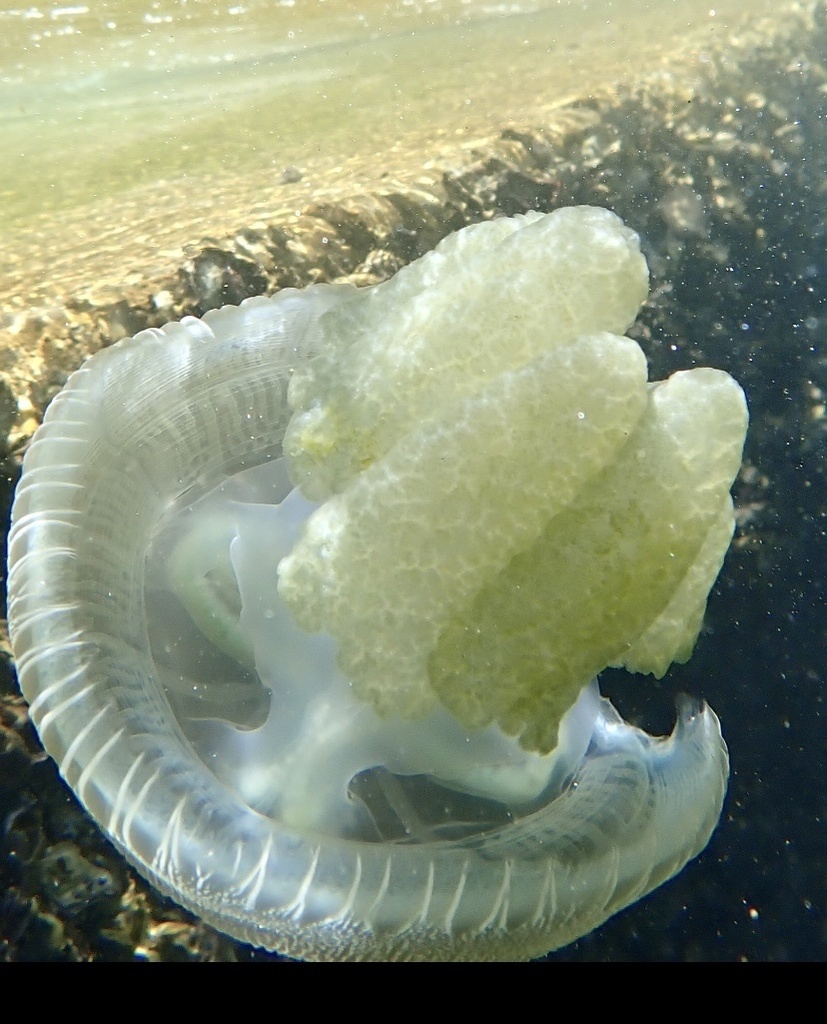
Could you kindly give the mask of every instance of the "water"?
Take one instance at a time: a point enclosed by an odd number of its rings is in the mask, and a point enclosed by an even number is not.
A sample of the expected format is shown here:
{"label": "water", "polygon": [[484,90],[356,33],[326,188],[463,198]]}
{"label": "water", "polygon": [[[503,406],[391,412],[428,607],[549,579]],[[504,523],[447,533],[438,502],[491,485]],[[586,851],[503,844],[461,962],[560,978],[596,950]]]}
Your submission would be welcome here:
{"label": "water", "polygon": [[[668,730],[674,692],[702,694],[720,714],[734,769],[722,823],[706,853],[673,882],[554,958],[559,959],[825,959],[827,912],[823,687],[827,675],[824,597],[827,424],[825,265],[827,79],[820,66],[827,44],[824,16],[812,41],[741,64],[740,41],[767,15],[782,27],[788,14],[765,0],[535,3],[267,2],[117,2],[0,6],[0,425],[7,373],[12,401],[35,416],[47,396],[113,326],[77,316],[69,329],[42,317],[70,306],[102,280],[132,297],[174,274],[204,236],[230,237],[248,224],[280,217],[299,225],[303,208],[321,196],[365,194],[401,183],[433,190],[444,168],[485,148],[504,126],[534,134],[576,99],[578,111],[610,111],[552,166],[565,201],[609,204],[640,232],[653,274],[653,296],[636,329],[657,378],[684,366],[709,363],[729,370],[745,386],[753,419],[736,496],[741,527],[715,590],[695,656],[660,685],[608,675],[603,684],[629,717]],[[120,861],[69,806],[50,765],[20,761],[9,670],[0,685],[0,821],[0,955],[59,956],[90,948],[105,959],[132,955],[91,887],[106,878],[105,892],[123,892]],[[73,863],[56,855],[69,840],[83,845],[91,894],[76,907],[53,895]],[[649,74],[668,98],[653,116],[631,93],[614,108],[610,99]],[[193,932],[182,923],[179,937],[155,943],[164,956],[187,955]],[[29,377],[13,376],[28,341],[18,324],[35,324]],[[66,924],[66,947],[44,943],[46,913]],[[671,90],[676,78],[702,83],[677,100]],[[110,933],[97,935],[89,915],[100,914]],[[216,956],[252,956],[218,944]],[[516,204],[518,188],[495,196]]]}

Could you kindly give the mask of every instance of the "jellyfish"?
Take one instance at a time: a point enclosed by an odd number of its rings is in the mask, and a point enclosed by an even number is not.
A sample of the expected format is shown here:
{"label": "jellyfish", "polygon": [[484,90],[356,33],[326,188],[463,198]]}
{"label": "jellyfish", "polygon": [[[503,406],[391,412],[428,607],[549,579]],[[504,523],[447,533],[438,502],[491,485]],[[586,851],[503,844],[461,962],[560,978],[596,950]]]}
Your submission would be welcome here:
{"label": "jellyfish", "polygon": [[722,371],[701,367],[650,383],[641,347],[625,335],[647,294],[648,274],[637,236],[608,210],[578,207],[482,222],[445,238],[436,249],[375,288],[322,284],[259,298],[137,335],[89,359],[52,403],[26,457],[9,540],[9,621],[19,680],[41,739],[83,805],[126,858],[156,887],[228,935],[305,959],[515,960],[536,957],[583,935],[675,874],[706,845],[721,813],[729,759],[716,715],[706,704],[685,698],[671,736],[655,738],[624,722],[595,681],[608,665],[657,676],[690,656],[734,527],[730,487],[740,463],[748,416],[742,389]]}

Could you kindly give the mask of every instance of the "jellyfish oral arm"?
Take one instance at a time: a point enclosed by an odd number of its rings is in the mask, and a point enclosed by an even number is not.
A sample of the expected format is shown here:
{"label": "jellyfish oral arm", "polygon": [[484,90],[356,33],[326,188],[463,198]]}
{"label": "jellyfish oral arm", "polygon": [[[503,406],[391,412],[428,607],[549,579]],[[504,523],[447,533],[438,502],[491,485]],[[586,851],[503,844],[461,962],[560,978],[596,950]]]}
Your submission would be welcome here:
{"label": "jellyfish oral arm", "polygon": [[[530,749],[546,754],[555,748],[560,720],[585,685],[609,664],[662,675],[675,658],[687,658],[699,631],[705,600],[728,546],[734,524],[729,489],[740,464],[748,413],[741,388],[723,371],[697,368],[650,385],[641,347],[615,332],[628,327],[647,288],[647,269],[635,237],[609,211],[575,208],[494,223],[445,240],[434,254],[326,315],[321,353],[293,376],[288,396],[295,410],[284,440],[292,478],[307,494],[322,503],[279,568],[278,590],[301,628],[336,638],[339,664],[358,694],[382,714],[418,718],[440,705],[471,731],[496,724]],[[401,291],[405,301],[389,309],[387,299]],[[461,252],[464,270],[448,273]]]}

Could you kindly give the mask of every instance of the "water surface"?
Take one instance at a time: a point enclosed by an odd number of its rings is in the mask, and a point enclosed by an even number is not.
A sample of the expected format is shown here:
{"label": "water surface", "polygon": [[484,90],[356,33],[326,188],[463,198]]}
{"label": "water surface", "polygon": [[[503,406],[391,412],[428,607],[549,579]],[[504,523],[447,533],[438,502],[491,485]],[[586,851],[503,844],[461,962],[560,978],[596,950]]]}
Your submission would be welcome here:
{"label": "water surface", "polygon": [[0,127],[6,151],[0,170],[0,232],[6,239],[0,264],[16,306],[27,305],[31,281],[49,277],[49,260],[67,252],[80,261],[94,253],[96,235],[123,228],[122,246],[132,237],[156,238],[160,249],[176,245],[157,221],[175,221],[173,235],[180,244],[211,232],[234,230],[244,210],[300,171],[303,183],[283,196],[288,204],[306,201],[321,180],[349,183],[361,191],[446,149],[467,146],[505,124],[537,125],[558,105],[616,82],[631,81],[653,67],[667,71],[676,54],[703,64],[706,49],[773,8],[767,0],[648,0],[524,0],[497,4],[482,0],[244,0],[216,3],[191,0],[98,0],[93,4],[0,5]]}

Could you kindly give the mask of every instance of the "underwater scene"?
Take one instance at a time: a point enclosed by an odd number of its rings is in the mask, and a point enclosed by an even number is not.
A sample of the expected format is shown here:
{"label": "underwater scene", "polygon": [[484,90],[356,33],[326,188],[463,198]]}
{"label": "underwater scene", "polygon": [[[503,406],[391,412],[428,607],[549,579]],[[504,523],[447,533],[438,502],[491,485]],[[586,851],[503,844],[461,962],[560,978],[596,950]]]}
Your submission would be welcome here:
{"label": "underwater scene", "polygon": [[0,961],[546,960],[550,961],[821,960],[827,955],[824,570],[826,517],[827,3],[541,0],[502,4],[477,0],[105,0],[94,4],[0,4],[0,499],[3,543],[0,636]]}

